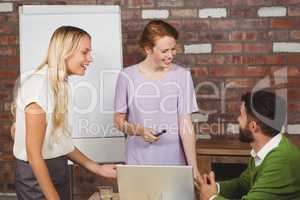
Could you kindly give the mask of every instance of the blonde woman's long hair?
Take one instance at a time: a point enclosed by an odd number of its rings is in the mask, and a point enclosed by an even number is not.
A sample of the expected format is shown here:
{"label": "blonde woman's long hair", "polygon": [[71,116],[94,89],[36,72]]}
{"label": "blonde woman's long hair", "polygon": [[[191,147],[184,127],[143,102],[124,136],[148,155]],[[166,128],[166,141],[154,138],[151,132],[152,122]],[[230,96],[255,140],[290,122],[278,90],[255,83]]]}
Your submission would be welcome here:
{"label": "blonde woman's long hair", "polygon": [[[92,38],[86,31],[77,27],[69,26],[62,26],[57,28],[53,34],[50,41],[46,57],[42,63],[38,67],[37,72],[47,66],[50,69],[48,70],[50,83],[52,90],[54,98],[53,97],[54,102],[53,119],[52,117],[53,125],[53,134],[56,135],[58,129],[62,129],[64,133],[69,133],[68,126],[68,89],[67,78],[68,74],[67,65],[67,59],[71,57],[78,48],[79,47],[79,43],[82,37]],[[11,107],[15,109],[15,104]],[[12,113],[16,113],[15,112],[12,108]]]}

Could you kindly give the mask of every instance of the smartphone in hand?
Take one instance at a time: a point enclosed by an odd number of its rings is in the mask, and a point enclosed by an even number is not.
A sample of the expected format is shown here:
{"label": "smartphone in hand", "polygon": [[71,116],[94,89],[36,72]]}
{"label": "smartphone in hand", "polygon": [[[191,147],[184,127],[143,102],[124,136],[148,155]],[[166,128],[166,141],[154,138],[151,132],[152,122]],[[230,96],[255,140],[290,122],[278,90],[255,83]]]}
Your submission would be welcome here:
{"label": "smartphone in hand", "polygon": [[167,132],[164,128],[163,130],[153,135],[157,137],[162,135],[163,134]]}

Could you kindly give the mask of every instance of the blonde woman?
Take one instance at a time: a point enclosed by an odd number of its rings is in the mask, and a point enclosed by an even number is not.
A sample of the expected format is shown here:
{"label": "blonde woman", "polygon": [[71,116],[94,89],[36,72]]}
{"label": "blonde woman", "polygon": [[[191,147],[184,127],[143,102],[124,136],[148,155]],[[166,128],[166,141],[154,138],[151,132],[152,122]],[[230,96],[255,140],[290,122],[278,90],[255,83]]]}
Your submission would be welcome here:
{"label": "blonde woman", "polygon": [[14,140],[14,154],[17,159],[16,166],[16,191],[19,200],[42,200],[46,199],[57,200],[66,200],[70,199],[68,187],[67,158],[81,165],[90,171],[98,175],[111,178],[116,176],[115,166],[111,165],[100,165],[89,159],[73,146],[71,137],[68,127],[67,110],[68,112],[68,86],[67,79],[69,75],[84,75],[88,65],[92,62],[91,51],[91,36],[85,31],[76,27],[66,26],[62,26],[55,31],[51,38],[46,59],[33,74],[22,83],[18,91],[16,101],[16,118]]}

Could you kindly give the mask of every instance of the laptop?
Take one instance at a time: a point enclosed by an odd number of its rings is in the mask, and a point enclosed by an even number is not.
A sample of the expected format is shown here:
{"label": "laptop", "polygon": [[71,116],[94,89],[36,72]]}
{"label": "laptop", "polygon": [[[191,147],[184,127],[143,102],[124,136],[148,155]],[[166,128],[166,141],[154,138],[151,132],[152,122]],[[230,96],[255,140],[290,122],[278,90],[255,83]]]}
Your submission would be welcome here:
{"label": "laptop", "polygon": [[120,200],[194,200],[194,186],[193,181],[192,166],[148,166],[142,165],[117,165],[118,184],[118,188]]}

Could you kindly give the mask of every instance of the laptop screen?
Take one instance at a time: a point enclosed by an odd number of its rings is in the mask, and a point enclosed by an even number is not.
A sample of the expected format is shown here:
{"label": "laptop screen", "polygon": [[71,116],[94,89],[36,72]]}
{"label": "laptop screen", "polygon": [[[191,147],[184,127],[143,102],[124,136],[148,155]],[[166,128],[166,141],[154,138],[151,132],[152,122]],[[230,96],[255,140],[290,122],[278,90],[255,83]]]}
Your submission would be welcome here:
{"label": "laptop screen", "polygon": [[163,166],[123,165],[117,165],[118,180],[118,184],[119,194],[120,200],[180,200],[194,200],[194,190],[192,170],[192,166]]}

